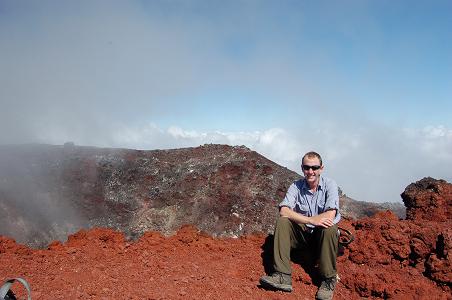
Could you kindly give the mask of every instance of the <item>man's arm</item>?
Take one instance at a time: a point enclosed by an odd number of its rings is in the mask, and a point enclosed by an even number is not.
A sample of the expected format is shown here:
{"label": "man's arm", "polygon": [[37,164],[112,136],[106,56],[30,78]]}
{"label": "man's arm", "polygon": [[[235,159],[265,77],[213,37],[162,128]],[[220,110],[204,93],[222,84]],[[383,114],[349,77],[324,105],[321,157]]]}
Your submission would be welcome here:
{"label": "man's arm", "polygon": [[280,216],[289,218],[290,220],[295,222],[299,224],[310,224],[316,226],[327,228],[334,225],[333,220],[336,214],[336,210],[329,210],[316,216],[310,217],[305,216],[294,211],[290,208],[286,206],[282,206],[280,209]]}

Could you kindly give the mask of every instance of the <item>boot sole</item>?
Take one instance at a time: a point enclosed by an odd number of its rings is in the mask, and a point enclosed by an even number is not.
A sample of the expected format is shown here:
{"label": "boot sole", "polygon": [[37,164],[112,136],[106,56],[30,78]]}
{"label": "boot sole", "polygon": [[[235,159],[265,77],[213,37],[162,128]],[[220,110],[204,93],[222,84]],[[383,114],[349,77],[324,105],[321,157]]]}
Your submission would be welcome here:
{"label": "boot sole", "polygon": [[276,290],[281,290],[287,292],[292,292],[292,287],[291,285],[283,284],[276,284],[271,282],[265,281],[267,280],[260,279],[260,281],[259,281],[262,286]]}

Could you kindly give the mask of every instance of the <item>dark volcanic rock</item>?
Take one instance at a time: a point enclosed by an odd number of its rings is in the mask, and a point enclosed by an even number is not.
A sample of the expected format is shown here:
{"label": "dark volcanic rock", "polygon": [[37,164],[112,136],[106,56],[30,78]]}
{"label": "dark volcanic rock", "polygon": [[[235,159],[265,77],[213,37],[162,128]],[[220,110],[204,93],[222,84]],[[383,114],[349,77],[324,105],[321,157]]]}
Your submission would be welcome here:
{"label": "dark volcanic rock", "polygon": [[[65,240],[68,235],[82,228],[107,227],[123,231],[129,237],[139,237],[144,231],[155,230],[167,235],[173,233],[184,224],[191,224],[214,236],[238,236],[255,232],[272,232],[277,212],[277,204],[282,200],[289,185],[301,176],[296,173],[278,165],[246,147],[219,145],[205,145],[200,147],[169,150],[140,151],[136,150],[81,147],[68,143],[63,146],[38,145],[0,146],[0,234],[11,236],[20,242],[35,246],[42,246],[55,239]],[[385,205],[354,201],[342,194],[341,199],[341,212],[343,216],[355,219],[388,209]]]}
{"label": "dark volcanic rock", "polygon": [[391,211],[400,219],[404,219],[406,214],[406,209],[404,205],[399,203],[391,203],[387,202],[383,203],[374,203],[362,201],[358,201],[348,197],[345,195],[340,196],[340,210],[342,215],[350,219],[358,219],[372,216],[382,211]]}
{"label": "dark volcanic rock", "polygon": [[195,148],[168,150],[143,151],[119,149],[103,149],[90,147],[34,145],[30,146],[1,146],[0,161],[0,234],[11,236],[22,242],[26,242],[32,245],[43,245],[55,239],[64,240],[68,234],[84,227],[108,227],[122,230],[129,236],[138,236],[149,230],[156,230],[166,234],[173,233],[184,224],[192,224],[214,236],[237,236],[248,233],[272,231],[274,220],[277,213],[276,205],[284,196],[287,188],[300,175],[278,165],[246,147],[234,147],[222,145],[207,145]]}

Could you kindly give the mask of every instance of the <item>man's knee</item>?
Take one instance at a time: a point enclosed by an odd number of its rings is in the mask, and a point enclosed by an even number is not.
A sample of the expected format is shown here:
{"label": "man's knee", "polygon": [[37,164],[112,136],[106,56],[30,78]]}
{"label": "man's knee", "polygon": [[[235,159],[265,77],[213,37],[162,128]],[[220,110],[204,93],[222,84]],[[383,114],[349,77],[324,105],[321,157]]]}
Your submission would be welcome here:
{"label": "man's knee", "polygon": [[334,225],[327,228],[322,228],[318,227],[317,229],[321,232],[318,232],[325,238],[331,238],[338,239],[339,235],[338,234],[338,228],[337,224]]}
{"label": "man's knee", "polygon": [[291,221],[286,217],[279,217],[277,220],[275,228],[275,234],[280,233],[287,233],[291,231],[292,226],[293,226]]}
{"label": "man's knee", "polygon": [[276,226],[278,228],[288,228],[292,226],[291,221],[286,217],[281,217],[281,216],[277,219]]}

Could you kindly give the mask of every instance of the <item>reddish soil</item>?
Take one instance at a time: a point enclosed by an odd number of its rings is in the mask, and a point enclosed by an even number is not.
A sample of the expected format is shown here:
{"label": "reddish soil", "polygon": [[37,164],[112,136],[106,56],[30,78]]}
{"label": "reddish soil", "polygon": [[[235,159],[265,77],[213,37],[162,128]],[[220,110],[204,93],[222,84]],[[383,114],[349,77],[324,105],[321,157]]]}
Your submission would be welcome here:
{"label": "reddish soil", "polygon": [[[170,237],[165,237],[156,232],[148,232],[135,242],[126,241],[123,234],[109,229],[99,229],[83,230],[69,237],[67,243],[53,242],[46,250],[32,249],[0,236],[0,278],[7,278],[19,276],[25,278],[30,282],[33,292],[33,299],[240,299],[313,299],[317,288],[313,281],[300,265],[294,263],[293,278],[294,291],[290,293],[263,290],[257,282],[264,273],[269,239],[262,234],[237,238],[216,239],[200,232],[193,227],[186,226]],[[386,248],[375,243],[376,236],[369,237],[370,231],[357,230],[357,240],[338,260],[338,270],[341,278],[335,292],[335,299],[387,298],[400,299],[451,299],[449,286],[440,287],[426,277],[416,268],[381,253]],[[368,219],[355,224],[345,221],[341,224],[351,230],[354,226],[373,227],[377,224],[392,224],[396,216],[389,212],[374,220]],[[17,284],[12,287],[19,296],[24,297],[24,290]],[[371,243],[364,247],[366,238]]]}
{"label": "reddish soil", "polygon": [[[265,236],[252,236],[235,239],[215,239],[200,233],[194,227],[184,227],[174,236],[167,238],[155,232],[148,232],[139,240],[131,243],[124,240],[123,234],[107,229],[94,229],[87,231],[81,231],[71,236],[65,244],[55,242],[46,250],[32,250],[6,239],[0,240],[1,250],[0,260],[2,267],[0,274],[1,278],[21,276],[27,279],[32,287],[34,299],[211,299],[313,299],[316,289],[307,275],[299,266],[295,266],[294,279],[295,292],[290,294],[279,292],[266,291],[258,286],[259,277],[264,274],[262,245],[265,241]],[[336,294],[349,299],[350,292],[340,285]]]}

